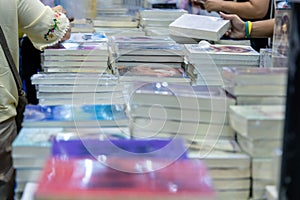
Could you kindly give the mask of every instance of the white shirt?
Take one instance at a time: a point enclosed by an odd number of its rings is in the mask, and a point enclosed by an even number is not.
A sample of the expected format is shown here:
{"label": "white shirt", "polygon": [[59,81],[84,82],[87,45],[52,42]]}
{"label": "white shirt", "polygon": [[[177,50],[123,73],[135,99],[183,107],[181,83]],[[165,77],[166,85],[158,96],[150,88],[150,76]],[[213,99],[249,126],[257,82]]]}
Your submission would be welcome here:
{"label": "white shirt", "polygon": [[[44,5],[38,0],[0,0],[0,23],[4,32],[7,42],[15,63],[18,68],[19,66],[19,48],[18,31],[23,32],[30,38],[35,47],[41,50],[46,47],[57,43],[65,34],[69,26],[69,21],[65,15],[60,13],[56,13],[49,7]],[[17,88],[4,54],[2,48],[0,48],[0,123],[16,115],[16,108],[18,96],[17,92]]]}

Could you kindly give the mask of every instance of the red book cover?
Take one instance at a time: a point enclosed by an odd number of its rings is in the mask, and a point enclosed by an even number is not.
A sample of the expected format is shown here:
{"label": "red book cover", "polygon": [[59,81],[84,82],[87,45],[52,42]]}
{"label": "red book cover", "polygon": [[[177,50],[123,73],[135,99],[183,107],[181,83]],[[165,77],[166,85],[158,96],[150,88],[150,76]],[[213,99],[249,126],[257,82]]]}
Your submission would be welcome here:
{"label": "red book cover", "polygon": [[49,200],[54,199],[70,199],[74,200],[81,199],[89,200],[93,199],[137,199],[177,199],[183,199],[187,200],[192,199],[213,199],[214,192],[211,179],[204,164],[199,160],[179,160],[172,163],[161,159],[153,158],[135,158],[99,157],[99,161],[91,159],[67,159],[49,158],[44,168],[40,178],[37,190],[35,194],[35,199],[45,199]]}

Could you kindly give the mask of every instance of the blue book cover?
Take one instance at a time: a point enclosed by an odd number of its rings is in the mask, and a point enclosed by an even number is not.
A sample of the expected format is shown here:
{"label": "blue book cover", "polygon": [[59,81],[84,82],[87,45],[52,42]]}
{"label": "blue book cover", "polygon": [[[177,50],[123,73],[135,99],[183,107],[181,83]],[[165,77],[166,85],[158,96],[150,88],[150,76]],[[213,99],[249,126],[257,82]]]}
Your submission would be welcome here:
{"label": "blue book cover", "polygon": [[176,160],[181,159],[187,159],[187,147],[185,147],[183,139],[154,139],[150,140],[144,139],[122,139],[100,140],[96,139],[66,140],[61,140],[54,138],[52,146],[52,156],[61,157],[78,157],[99,158],[99,156],[109,156],[130,157],[153,157]]}
{"label": "blue book cover", "polygon": [[23,127],[38,126],[44,126],[48,127],[55,126],[87,126],[87,127],[91,126],[112,125],[116,125],[119,123],[126,125],[121,122],[127,123],[128,119],[126,112],[125,105],[120,104],[116,105],[112,105],[108,104],[109,105],[55,105],[51,106],[43,105],[27,105],[24,114]]}

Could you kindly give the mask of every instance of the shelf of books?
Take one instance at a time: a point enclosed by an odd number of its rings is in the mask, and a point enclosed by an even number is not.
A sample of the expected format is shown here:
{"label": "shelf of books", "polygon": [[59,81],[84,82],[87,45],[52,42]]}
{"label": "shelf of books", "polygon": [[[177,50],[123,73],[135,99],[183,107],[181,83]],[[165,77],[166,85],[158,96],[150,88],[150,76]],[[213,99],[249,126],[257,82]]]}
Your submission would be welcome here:
{"label": "shelf of books", "polygon": [[[16,183],[16,191],[23,200],[86,199],[160,199],[179,200],[188,199],[229,200],[270,199],[276,195],[280,165],[280,154],[285,108],[287,73],[287,67],[272,67],[272,62],[268,62],[271,66],[260,66],[264,58],[249,45],[243,45],[234,43],[226,44],[221,42],[222,36],[231,24],[226,20],[209,16],[195,16],[182,9],[169,9],[173,2],[148,0],[131,2],[126,5],[120,0],[108,1],[98,0],[96,6],[96,19],[75,19],[73,32],[70,39],[58,45],[46,48],[42,56],[43,70],[31,77],[32,84],[36,86],[39,105],[27,105],[24,115],[23,127],[13,144],[12,155],[17,172]],[[203,26],[191,27],[194,19],[200,20]],[[153,8],[167,4],[165,8]]]}

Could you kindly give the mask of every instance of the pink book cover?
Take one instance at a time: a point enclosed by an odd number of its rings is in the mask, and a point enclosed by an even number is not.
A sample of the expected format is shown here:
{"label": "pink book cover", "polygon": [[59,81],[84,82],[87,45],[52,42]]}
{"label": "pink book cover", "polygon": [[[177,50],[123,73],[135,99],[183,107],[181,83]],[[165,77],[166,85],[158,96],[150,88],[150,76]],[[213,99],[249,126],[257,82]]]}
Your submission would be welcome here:
{"label": "pink book cover", "polygon": [[77,158],[62,159],[56,158],[49,158],[42,172],[35,195],[35,199],[107,199],[201,199],[213,199],[214,193],[212,181],[205,166],[202,161],[185,159],[172,162],[163,159],[142,157],[138,158],[107,157],[99,161],[91,159]]}
{"label": "pink book cover", "polygon": [[120,66],[118,67],[118,71],[120,76],[144,76],[161,77],[180,78],[180,77],[187,78],[187,76],[182,68],[176,68],[170,67],[166,65],[158,65],[152,64],[154,65],[148,64],[142,64],[144,65],[132,66]]}

